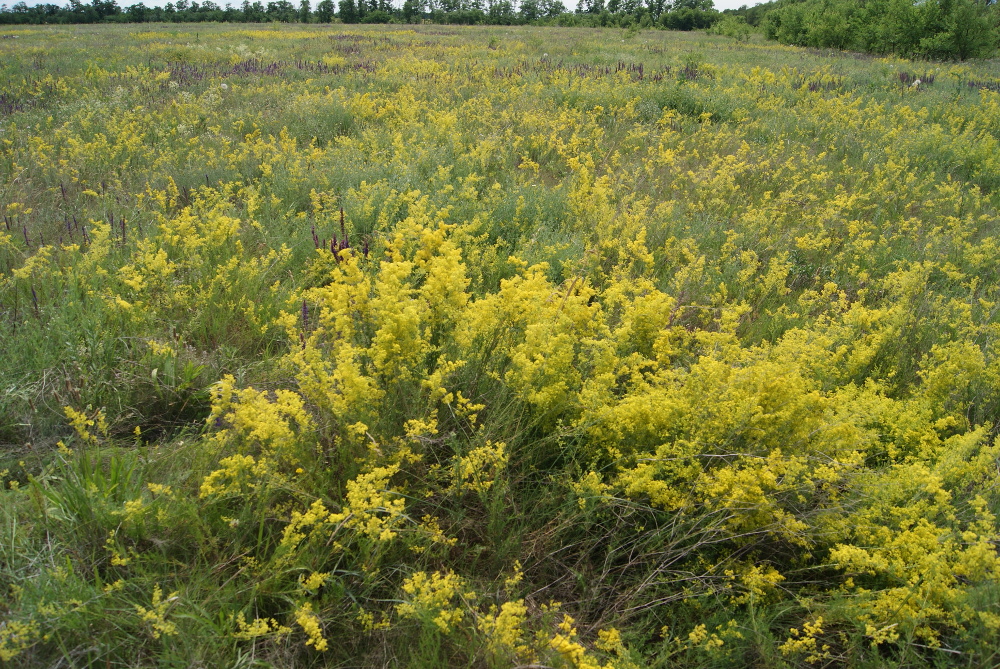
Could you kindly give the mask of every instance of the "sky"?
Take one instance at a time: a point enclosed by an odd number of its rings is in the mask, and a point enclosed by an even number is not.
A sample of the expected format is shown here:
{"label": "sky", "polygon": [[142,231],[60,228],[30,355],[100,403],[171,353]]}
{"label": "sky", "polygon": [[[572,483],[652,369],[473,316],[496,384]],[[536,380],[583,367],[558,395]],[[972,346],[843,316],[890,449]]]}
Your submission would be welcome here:
{"label": "sky", "polygon": [[715,0],[714,5],[716,10],[736,9],[744,5],[751,6],[759,4],[765,0]]}

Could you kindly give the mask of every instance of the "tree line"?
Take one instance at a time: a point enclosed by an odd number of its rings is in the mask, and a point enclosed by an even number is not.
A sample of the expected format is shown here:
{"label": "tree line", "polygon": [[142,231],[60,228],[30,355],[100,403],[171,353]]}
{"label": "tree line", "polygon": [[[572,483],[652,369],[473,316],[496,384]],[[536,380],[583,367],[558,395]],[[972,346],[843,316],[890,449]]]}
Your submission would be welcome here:
{"label": "tree line", "polygon": [[572,11],[560,0],[405,0],[400,7],[389,0],[321,0],[315,6],[308,0],[301,0],[297,5],[287,0],[275,0],[265,3],[260,0],[244,0],[238,7],[228,3],[223,6],[211,0],[175,0],[162,7],[151,7],[139,2],[122,8],[115,0],[93,0],[88,4],[74,0],[63,6],[47,3],[30,6],[22,0],[11,6],[0,4],[0,24],[64,24],[165,22],[169,23],[210,22],[256,23],[275,22],[329,23],[335,20],[345,23],[411,23],[423,21],[457,24],[554,24],[566,26],[608,26],[689,30],[709,28],[719,20],[722,14],[714,9],[712,0],[581,0]]}

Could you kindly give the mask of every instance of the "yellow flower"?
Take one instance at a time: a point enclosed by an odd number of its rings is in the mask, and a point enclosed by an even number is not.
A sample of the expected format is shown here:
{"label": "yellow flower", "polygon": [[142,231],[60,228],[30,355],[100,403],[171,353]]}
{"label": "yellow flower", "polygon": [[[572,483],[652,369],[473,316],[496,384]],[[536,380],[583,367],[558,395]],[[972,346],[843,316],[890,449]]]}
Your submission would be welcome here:
{"label": "yellow flower", "polygon": [[306,645],[311,646],[317,651],[322,652],[328,649],[328,641],[323,637],[320,618],[312,611],[312,605],[308,602],[304,602],[298,606],[294,613],[294,617],[296,622],[303,630],[307,636]]}
{"label": "yellow flower", "polygon": [[164,599],[159,585],[155,585],[152,596],[152,605],[150,609],[137,605],[135,607],[141,621],[149,624],[151,628],[151,633],[154,639],[158,639],[163,635],[176,635],[178,631],[177,626],[172,622],[166,619],[167,612],[172,603],[178,601],[178,592],[171,593]]}

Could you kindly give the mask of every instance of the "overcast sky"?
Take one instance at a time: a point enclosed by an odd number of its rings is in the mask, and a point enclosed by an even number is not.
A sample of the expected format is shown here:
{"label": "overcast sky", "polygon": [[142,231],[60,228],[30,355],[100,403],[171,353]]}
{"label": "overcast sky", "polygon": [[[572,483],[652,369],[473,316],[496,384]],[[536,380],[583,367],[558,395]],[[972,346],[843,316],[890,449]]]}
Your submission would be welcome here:
{"label": "overcast sky", "polygon": [[762,0],[716,0],[714,4],[716,9],[720,10],[731,9],[736,9],[744,5],[751,6],[759,4]]}

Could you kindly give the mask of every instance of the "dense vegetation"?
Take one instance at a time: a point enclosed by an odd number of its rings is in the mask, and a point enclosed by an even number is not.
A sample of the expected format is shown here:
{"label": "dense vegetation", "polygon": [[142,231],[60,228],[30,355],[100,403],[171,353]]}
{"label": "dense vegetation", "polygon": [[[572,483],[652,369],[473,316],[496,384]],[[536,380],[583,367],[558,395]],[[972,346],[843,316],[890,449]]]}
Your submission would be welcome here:
{"label": "dense vegetation", "polygon": [[1000,34],[998,27],[1000,19],[996,4],[978,0],[929,0],[922,2],[907,0],[805,0],[799,3],[781,0],[770,7],[757,8],[757,18],[761,21],[766,36],[786,44],[827,48],[847,49],[880,54],[895,54],[937,59],[960,59],[990,56],[995,52]]}
{"label": "dense vegetation", "polygon": [[0,25],[172,22],[181,23],[204,22],[223,22],[250,23],[277,22],[328,23],[335,19],[343,23],[413,23],[517,25],[522,24],[573,26],[657,27],[676,30],[690,30],[711,27],[721,16],[713,9],[711,0],[650,0],[648,5],[636,0],[580,0],[573,14],[561,0],[487,0],[406,0],[399,5],[385,0],[319,0],[314,11],[310,0],[301,0],[297,6],[286,0],[272,0],[265,5],[259,1],[244,0],[239,8],[228,3],[223,7],[210,0],[201,3],[185,0],[169,2],[163,7],[148,7],[140,2],[121,8],[115,0],[94,0],[88,5],[75,0],[63,7],[48,2],[30,6],[22,0],[11,7],[0,5]]}
{"label": "dense vegetation", "polygon": [[1000,235],[1000,81],[996,67],[863,58],[693,34],[595,29],[200,25],[32,27],[0,31],[0,665],[7,667],[399,667],[996,666],[1000,615],[997,424],[1000,419]]}

